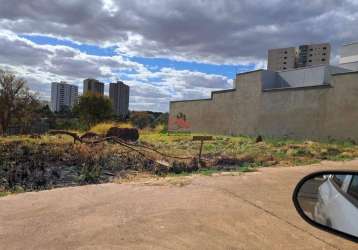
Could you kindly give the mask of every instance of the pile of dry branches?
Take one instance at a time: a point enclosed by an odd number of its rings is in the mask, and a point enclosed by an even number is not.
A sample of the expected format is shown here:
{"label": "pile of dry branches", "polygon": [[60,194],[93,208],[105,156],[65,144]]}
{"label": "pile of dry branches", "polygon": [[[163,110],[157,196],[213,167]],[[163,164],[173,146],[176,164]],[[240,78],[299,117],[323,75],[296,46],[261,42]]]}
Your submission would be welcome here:
{"label": "pile of dry branches", "polygon": [[108,137],[97,134],[93,132],[88,132],[80,136],[76,133],[67,131],[59,130],[53,130],[48,133],[55,135],[68,135],[73,137],[74,143],[79,142],[79,143],[90,144],[94,145],[95,144],[101,143],[106,141],[116,143],[131,150],[136,152],[144,157],[149,157],[146,154],[148,151],[159,155],[163,157],[168,158],[180,160],[192,160],[194,157],[182,157],[170,155],[161,152],[152,147],[145,145],[137,143],[132,143],[115,136],[108,136]]}

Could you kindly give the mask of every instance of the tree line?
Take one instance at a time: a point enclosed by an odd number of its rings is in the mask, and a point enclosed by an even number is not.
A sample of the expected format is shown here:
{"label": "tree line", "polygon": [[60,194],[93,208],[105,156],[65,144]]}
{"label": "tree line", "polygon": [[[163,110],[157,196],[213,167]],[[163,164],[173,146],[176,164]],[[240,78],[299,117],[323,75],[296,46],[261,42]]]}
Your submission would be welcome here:
{"label": "tree line", "polygon": [[20,125],[25,128],[30,127],[33,123],[42,119],[46,120],[52,129],[66,129],[87,130],[98,123],[106,121],[130,121],[136,127],[142,129],[148,127],[153,128],[162,123],[166,127],[168,119],[168,113],[145,111],[133,111],[129,113],[128,117],[116,117],[113,112],[112,108],[112,104],[109,98],[104,96],[88,93],[80,96],[78,102],[72,109],[64,108],[61,112],[53,113],[48,105],[42,104],[37,95],[29,90],[24,79],[16,77],[14,73],[8,71],[0,70],[0,134],[5,134],[10,125]]}

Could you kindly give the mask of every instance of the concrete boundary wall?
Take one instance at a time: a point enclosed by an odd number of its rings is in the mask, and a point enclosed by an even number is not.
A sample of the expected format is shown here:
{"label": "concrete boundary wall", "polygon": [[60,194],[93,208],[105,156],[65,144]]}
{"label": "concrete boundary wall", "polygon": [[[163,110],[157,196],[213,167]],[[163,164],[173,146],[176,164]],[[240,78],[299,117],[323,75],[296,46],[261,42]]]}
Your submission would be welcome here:
{"label": "concrete boundary wall", "polygon": [[230,135],[260,135],[274,137],[325,139],[329,138],[358,140],[358,72],[347,72],[330,74],[330,84],[296,87],[289,87],[273,89],[263,89],[263,80],[268,71],[259,70],[236,75],[235,84],[235,89],[213,92],[210,99],[170,102],[170,116],[172,120],[179,119],[177,114],[181,113],[188,125],[185,129],[172,122],[169,123],[169,130],[174,131],[184,130],[204,133]]}

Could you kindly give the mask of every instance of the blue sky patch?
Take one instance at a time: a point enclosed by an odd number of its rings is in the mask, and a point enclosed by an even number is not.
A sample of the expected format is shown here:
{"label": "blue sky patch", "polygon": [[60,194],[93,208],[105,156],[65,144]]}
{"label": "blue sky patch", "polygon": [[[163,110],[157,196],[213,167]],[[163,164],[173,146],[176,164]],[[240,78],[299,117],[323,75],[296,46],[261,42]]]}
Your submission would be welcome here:
{"label": "blue sky patch", "polygon": [[106,47],[106,48],[88,44],[82,44],[76,43],[70,40],[63,39],[59,39],[51,37],[38,35],[20,35],[20,37],[24,38],[33,42],[40,45],[61,45],[73,48],[78,50],[89,55],[104,56],[115,56],[116,52],[115,51],[116,47]]}
{"label": "blue sky patch", "polygon": [[[223,75],[231,79],[238,73],[255,69],[255,64],[249,65],[221,65],[201,63],[181,61],[177,61],[163,58],[155,58],[135,57],[131,57],[130,60],[137,62],[144,65],[149,68],[155,66],[159,69],[164,68],[173,68],[177,70],[188,70],[201,72],[209,74]],[[151,70],[154,71],[156,70]]]}
{"label": "blue sky patch", "polygon": [[[150,70],[154,72],[158,71],[163,68],[172,68],[176,70],[186,70],[202,72],[207,74],[211,74],[222,75],[228,77],[229,79],[233,79],[237,73],[253,70],[255,69],[255,64],[245,65],[221,65],[202,63],[181,61],[177,61],[169,59],[163,58],[155,58],[137,57],[139,56],[131,57],[122,56],[130,60],[144,65]],[[21,35],[21,37],[40,45],[61,45],[70,47],[78,50],[89,55],[104,56],[113,56],[117,55],[115,46],[111,47],[101,47],[96,45],[88,44],[84,44],[76,43],[70,40],[63,39],[59,39],[51,37],[39,35]]]}

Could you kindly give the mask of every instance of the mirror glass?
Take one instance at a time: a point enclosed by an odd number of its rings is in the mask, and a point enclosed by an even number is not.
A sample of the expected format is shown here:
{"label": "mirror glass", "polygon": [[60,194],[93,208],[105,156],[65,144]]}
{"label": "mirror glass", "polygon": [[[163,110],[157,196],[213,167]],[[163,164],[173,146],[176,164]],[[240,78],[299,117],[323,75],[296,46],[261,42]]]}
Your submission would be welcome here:
{"label": "mirror glass", "polygon": [[358,174],[322,174],[305,180],[297,192],[296,203],[301,211],[301,215],[312,221],[321,225],[358,238]]}

